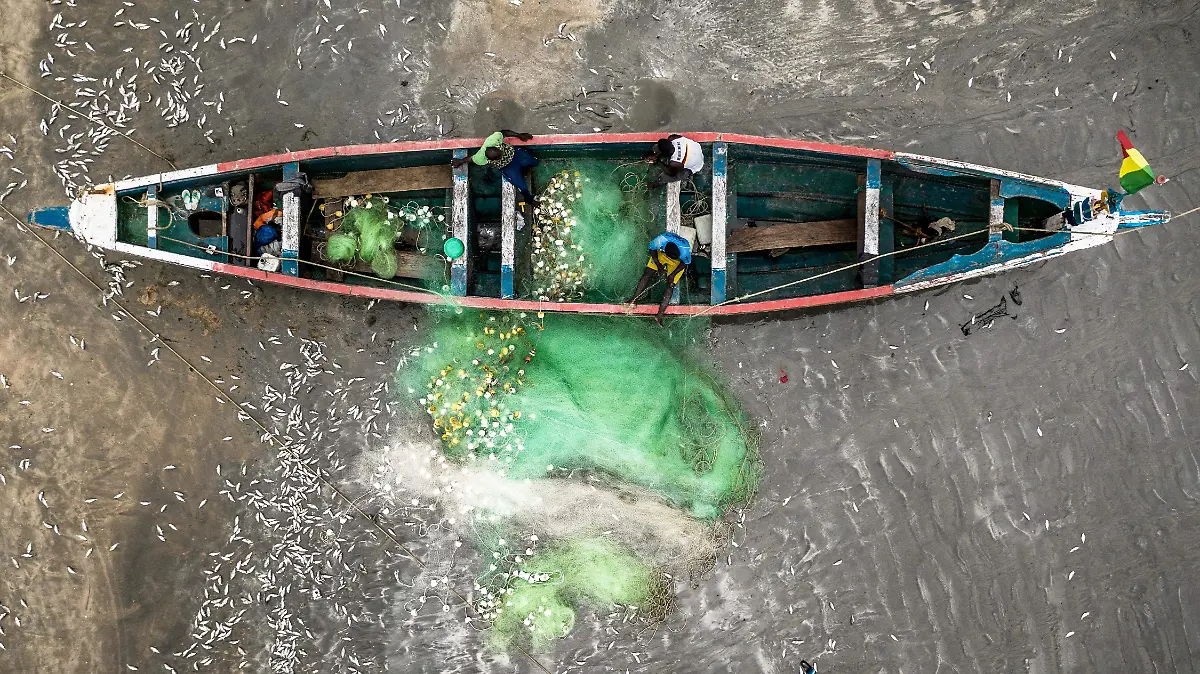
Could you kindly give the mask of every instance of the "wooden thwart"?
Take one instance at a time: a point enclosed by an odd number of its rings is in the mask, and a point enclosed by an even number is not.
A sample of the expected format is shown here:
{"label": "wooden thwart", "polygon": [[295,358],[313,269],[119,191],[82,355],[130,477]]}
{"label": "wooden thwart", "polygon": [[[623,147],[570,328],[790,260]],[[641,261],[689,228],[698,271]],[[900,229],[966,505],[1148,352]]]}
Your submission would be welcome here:
{"label": "wooden thwart", "polygon": [[[396,276],[401,278],[418,279],[431,279],[440,278],[443,273],[443,263],[438,257],[415,252],[401,251],[396,251],[397,271]],[[354,265],[344,268],[361,274],[374,275],[370,264],[358,260]],[[326,260],[323,264],[331,264]]]}
{"label": "wooden thwart", "polygon": [[772,223],[768,221],[757,221],[758,227],[741,227],[730,232],[726,244],[728,253],[738,253],[837,244],[856,243],[858,222],[854,219],[824,221]]}
{"label": "wooden thwart", "polygon": [[452,174],[450,165],[425,166],[356,172],[348,174],[342,178],[313,180],[314,196],[320,198],[341,197],[374,193],[416,191],[430,189],[449,189],[452,185]]}

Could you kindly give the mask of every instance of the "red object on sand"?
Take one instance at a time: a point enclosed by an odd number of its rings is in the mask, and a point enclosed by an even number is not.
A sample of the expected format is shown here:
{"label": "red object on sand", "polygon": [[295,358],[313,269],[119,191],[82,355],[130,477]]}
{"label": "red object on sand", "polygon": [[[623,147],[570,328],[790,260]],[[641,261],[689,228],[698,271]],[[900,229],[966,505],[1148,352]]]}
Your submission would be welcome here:
{"label": "red object on sand", "polygon": [[788,377],[786,373],[781,369],[777,372],[779,372],[779,383],[784,384],[788,382]]}

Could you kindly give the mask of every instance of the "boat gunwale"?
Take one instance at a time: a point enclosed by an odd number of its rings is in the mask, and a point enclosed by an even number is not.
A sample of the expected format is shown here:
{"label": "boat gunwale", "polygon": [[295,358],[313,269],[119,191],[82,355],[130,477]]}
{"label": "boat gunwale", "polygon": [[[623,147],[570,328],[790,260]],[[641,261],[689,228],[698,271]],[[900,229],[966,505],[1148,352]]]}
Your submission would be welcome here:
{"label": "boat gunwale", "polygon": [[[286,163],[333,157],[365,156],[383,154],[395,154],[416,151],[449,150],[479,147],[484,138],[455,138],[432,141],[405,141],[390,143],[338,146],[270,155],[249,159],[216,164],[219,172],[243,170]],[[827,154],[892,160],[895,154],[891,151],[803,140],[775,138],[742,134],[727,134],[711,132],[689,132],[682,135],[701,143],[719,142],[756,145],[812,151]],[[665,136],[660,132],[648,133],[540,134],[527,143],[516,139],[507,139],[514,145],[542,146],[565,145],[598,145],[618,143],[652,143]]]}
{"label": "boat gunwale", "polygon": [[[483,143],[483,138],[455,138],[440,140],[334,146],[275,154],[135,177],[114,182],[114,187],[119,193],[151,185],[175,182],[243,171],[249,171],[292,163],[339,157],[360,157],[424,151],[452,150],[478,147]],[[891,151],[804,140],[776,138],[743,134],[734,134],[707,132],[690,132],[683,135],[702,143],[723,142],[729,144],[753,145],[805,151],[829,155],[855,157],[867,159],[895,160],[895,154]],[[619,143],[651,143],[663,137],[662,133],[594,133],[590,134],[559,134],[539,135],[527,143],[516,139],[509,139],[514,145],[541,146],[568,145],[601,145]]]}
{"label": "boat gunwale", "polygon": [[[475,296],[451,296],[430,291],[400,290],[318,280],[208,260],[212,272],[290,287],[349,296],[466,309],[643,316],[652,316],[658,313],[658,304],[643,304],[630,307],[624,304],[576,302],[550,302]],[[895,288],[889,285],[808,296],[740,303],[734,298],[722,305],[694,304],[668,306],[666,314],[678,316],[710,315],[715,316],[736,315],[802,309],[869,300],[894,294]]]}

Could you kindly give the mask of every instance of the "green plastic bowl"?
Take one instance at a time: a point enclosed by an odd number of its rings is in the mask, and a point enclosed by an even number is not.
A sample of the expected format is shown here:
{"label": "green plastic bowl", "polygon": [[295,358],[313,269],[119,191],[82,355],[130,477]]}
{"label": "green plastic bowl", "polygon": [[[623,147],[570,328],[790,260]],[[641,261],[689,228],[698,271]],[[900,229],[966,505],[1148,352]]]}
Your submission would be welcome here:
{"label": "green plastic bowl", "polygon": [[452,237],[446,240],[443,247],[444,254],[450,259],[453,260],[462,256],[465,252],[465,245],[460,239]]}

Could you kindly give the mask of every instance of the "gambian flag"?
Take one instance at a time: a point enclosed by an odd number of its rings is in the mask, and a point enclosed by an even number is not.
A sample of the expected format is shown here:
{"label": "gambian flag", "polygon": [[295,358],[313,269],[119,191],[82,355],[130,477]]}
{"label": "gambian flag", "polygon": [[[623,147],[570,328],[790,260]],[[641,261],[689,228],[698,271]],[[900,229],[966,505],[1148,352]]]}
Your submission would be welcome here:
{"label": "gambian flag", "polygon": [[1133,194],[1155,182],[1155,174],[1139,151],[1134,148],[1126,133],[1122,129],[1117,136],[1123,150],[1123,161],[1120,168],[1119,176],[1121,188],[1128,194]]}

